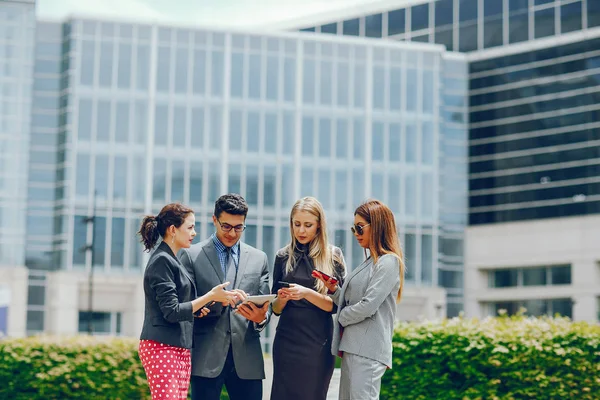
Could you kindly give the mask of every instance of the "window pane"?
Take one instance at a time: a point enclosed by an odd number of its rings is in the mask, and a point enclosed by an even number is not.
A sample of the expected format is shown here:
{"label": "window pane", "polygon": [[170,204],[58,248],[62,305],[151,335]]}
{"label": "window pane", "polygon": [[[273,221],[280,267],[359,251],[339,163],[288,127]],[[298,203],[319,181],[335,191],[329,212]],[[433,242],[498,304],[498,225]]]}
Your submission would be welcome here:
{"label": "window pane", "polygon": [[345,210],[348,204],[347,187],[348,189],[347,178],[347,171],[343,170],[335,171],[334,190],[334,196],[335,198],[333,206],[336,210]]}
{"label": "window pane", "polygon": [[336,34],[337,34],[337,23],[330,23],[332,24],[323,25],[321,26],[320,31],[321,33]]}
{"label": "window pane", "polygon": [[567,284],[571,284],[571,268],[570,264],[565,266],[557,266],[551,268],[551,283],[554,285]]}
{"label": "window pane", "polygon": [[136,101],[135,105],[134,118],[133,122],[134,124],[134,140],[136,144],[146,144],[148,132],[147,131],[147,104],[142,101]]}
{"label": "window pane", "polygon": [[212,74],[211,91],[213,96],[217,97],[221,97],[223,92],[224,76],[224,54],[220,51],[213,51],[211,55],[212,57],[212,61],[211,65],[212,69]]}
{"label": "window pane", "polygon": [[125,232],[125,218],[112,218],[111,253],[111,266],[118,266],[122,267],[124,264],[124,254]]}
{"label": "window pane", "polygon": [[276,168],[273,166],[265,166],[264,169],[263,196],[263,205],[266,207],[275,207],[276,187]]}
{"label": "window pane", "polygon": [[459,51],[463,52],[467,52],[472,51],[477,49],[477,23],[466,25],[462,25],[459,29]]}
{"label": "window pane", "polygon": [[79,104],[79,110],[78,119],[79,117],[78,126],[78,140],[88,140],[91,138],[92,124],[92,108],[93,110],[92,100],[84,99],[80,99]]}
{"label": "window pane", "polygon": [[284,112],[283,129],[283,144],[282,142],[283,149],[283,153],[289,155],[293,154],[295,146],[295,117],[293,112]]}
{"label": "window pane", "polygon": [[336,136],[334,141],[336,149],[336,158],[340,158],[343,159],[347,157],[347,153],[349,137],[348,126],[348,121],[339,119],[336,126]]}
{"label": "window pane", "polygon": [[572,311],[573,303],[571,299],[555,299],[551,301],[552,313],[567,317],[572,318]]}
{"label": "window pane", "polygon": [[268,154],[277,154],[278,134],[278,120],[277,115],[273,114],[265,114],[265,139],[264,141],[265,147],[264,151]]}
{"label": "window pane", "polygon": [[405,9],[399,9],[401,10],[390,11],[388,14],[388,36],[405,33]]}
{"label": "window pane", "polygon": [[95,64],[95,41],[83,40],[81,46],[81,73],[80,80],[81,84],[89,86],[93,85],[94,78]]}
{"label": "window pane", "polygon": [[411,94],[414,96],[418,89],[418,80],[417,71],[414,69],[409,69],[406,71],[407,75],[407,98],[406,107],[408,111],[416,111],[418,103],[410,98]]}
{"label": "window pane", "polygon": [[203,166],[202,162],[192,161],[190,164],[190,203],[197,204],[202,204],[202,195],[203,191],[202,187],[203,181]]}
{"label": "window pane", "polygon": [[501,288],[502,287],[513,287],[517,286],[518,278],[518,269],[506,269],[504,270],[496,270],[491,272],[493,279],[491,287]]}
{"label": "window pane", "polygon": [[385,86],[386,85],[385,78],[386,72],[384,67],[380,66],[374,66],[372,76],[373,74],[372,104],[375,109],[385,109]]}
{"label": "window pane", "polygon": [[416,173],[413,171],[407,171],[405,175],[404,211],[405,215],[412,218],[416,217],[416,192],[417,188],[416,183]]}
{"label": "window pane", "polygon": [[302,167],[301,172],[300,197],[311,196],[315,196],[314,189],[313,169],[308,167]]}
{"label": "window pane", "polygon": [[228,170],[229,168],[228,185],[228,193],[241,193],[241,165],[236,163],[237,164],[230,164]]}
{"label": "window pane", "polygon": [[525,286],[546,285],[546,270],[545,266],[540,268],[527,268],[523,269],[523,285]]}
{"label": "window pane", "polygon": [[435,148],[434,135],[434,124],[430,121],[424,121],[422,124],[422,145],[421,149],[422,153],[422,163],[429,165],[433,165],[434,161]]}
{"label": "window pane", "polygon": [[366,80],[366,67],[362,64],[356,64],[354,71],[354,107],[359,108],[364,107],[364,102],[366,94],[365,82]]}
{"label": "window pane", "polygon": [[320,91],[320,103],[323,104],[328,105],[332,104],[333,95],[332,91],[333,89],[332,66],[332,61],[321,61],[320,66],[320,85],[319,83]]}
{"label": "window pane", "polygon": [[258,166],[254,165],[247,165],[246,182],[246,195],[245,197],[249,205],[258,205],[258,198],[259,188],[258,184],[259,178],[259,170]]}
{"label": "window pane", "polygon": [[127,156],[115,156],[114,163],[114,173],[113,196],[114,201],[123,201],[126,199],[127,179]]}
{"label": "window pane", "polygon": [[74,220],[73,241],[73,265],[84,265],[86,257],[85,251],[85,247],[87,244],[87,226],[85,221],[86,217],[84,216],[75,216]]}
{"label": "window pane", "polygon": [[105,262],[106,235],[106,217],[96,217],[94,225],[93,250],[93,267],[103,267]]}
{"label": "window pane", "polygon": [[206,51],[202,49],[194,49],[194,56],[192,72],[193,76],[192,77],[193,94],[205,94],[206,66]]}
{"label": "window pane", "polygon": [[329,158],[331,153],[331,120],[322,118],[319,121],[319,131],[318,135],[319,141],[319,156]]}
{"label": "window pane", "polygon": [[401,110],[401,101],[402,95],[401,84],[402,68],[398,67],[390,67],[390,74],[389,91],[390,89],[389,108],[392,110]]}
{"label": "window pane", "polygon": [[372,126],[372,159],[375,161],[384,161],[384,152],[385,148],[384,139],[384,123],[375,121]]}
{"label": "window pane", "polygon": [[353,182],[353,205],[357,206],[362,203],[365,199],[365,176],[363,170],[359,169],[355,169],[352,176]]}
{"label": "window pane", "polygon": [[303,117],[302,124],[302,155],[309,157],[313,155],[314,136],[314,132],[313,119],[309,117]]}
{"label": "window pane", "polygon": [[535,38],[539,38],[543,37],[555,35],[555,13],[554,8],[549,8],[539,11],[535,12]]}
{"label": "window pane", "polygon": [[157,76],[156,87],[157,91],[162,92],[168,92],[170,87],[170,74],[171,52],[171,48],[163,46],[159,46],[158,50],[157,61]]}
{"label": "window pane", "polygon": [[401,128],[400,124],[396,123],[391,123],[389,127],[389,142],[388,151],[389,151],[388,155],[389,161],[395,162],[399,162],[401,158],[400,153],[401,155]]}
{"label": "window pane", "polygon": [[528,40],[528,32],[529,22],[528,17],[526,13],[522,14],[516,15],[509,17],[509,43],[514,43]]}
{"label": "window pane", "polygon": [[464,22],[462,21],[476,20],[478,13],[478,0],[459,0],[460,5],[459,6],[459,21]]}
{"label": "window pane", "polygon": [[577,3],[572,3],[561,6],[561,32],[564,33],[580,30],[582,29],[582,2],[575,2]]}
{"label": "window pane", "polygon": [[331,200],[330,192],[331,186],[330,176],[331,176],[329,169],[320,169],[318,178],[319,180],[318,198],[321,203],[325,209],[329,209]]}
{"label": "window pane", "polygon": [[483,25],[484,31],[484,48],[488,48],[497,46],[501,46],[503,43],[503,22],[501,18],[486,20]]}
{"label": "window pane", "polygon": [[243,97],[244,83],[244,64],[245,58],[243,53],[236,53],[238,52],[232,54],[231,59],[231,85],[230,92],[232,97],[239,98]]}
{"label": "window pane", "polygon": [[315,90],[316,64],[313,59],[305,59],[303,67],[303,99],[304,103],[310,104],[315,102]]}
{"label": "window pane", "polygon": [[154,171],[153,176],[153,201],[156,203],[164,203],[166,194],[166,161],[163,159],[155,159],[153,167]]}
{"label": "window pane", "polygon": [[184,198],[183,194],[184,190],[184,161],[172,161],[171,182],[171,193],[170,202],[184,202]]}
{"label": "window pane", "polygon": [[243,116],[242,111],[238,110],[230,110],[229,133],[229,150],[238,151],[242,149],[242,133]]}
{"label": "window pane", "polygon": [[435,26],[437,27],[447,25],[451,25],[453,22],[453,0],[439,0],[434,2],[435,12]]}
{"label": "window pane", "polygon": [[129,109],[129,103],[123,102],[117,102],[116,106],[115,137],[115,142],[120,143],[127,143],[129,140]]}
{"label": "window pane", "polygon": [[135,75],[136,77],[136,88],[139,90],[145,90],[148,88],[149,78],[150,51],[149,46],[148,45],[138,45],[137,48],[136,71]]}
{"label": "window pane", "polygon": [[214,107],[210,109],[210,124],[209,145],[210,149],[215,150],[221,150],[221,138],[223,134],[222,129],[222,123],[223,111],[221,107]]}
{"label": "window pane", "polygon": [[295,59],[289,58],[285,58],[284,65],[284,97],[285,101],[290,102],[295,101],[296,77],[296,63]]}
{"label": "window pane", "polygon": [[209,182],[208,202],[211,206],[220,196],[221,194],[220,186],[221,164],[219,160],[211,161],[208,166],[209,178]]}
{"label": "window pane", "polygon": [[267,56],[267,71],[266,78],[267,76],[266,87],[266,98],[269,100],[278,100],[278,91],[279,69],[279,58],[276,56]]}
{"label": "window pane", "polygon": [[497,15],[501,15],[502,13],[503,3],[502,1],[494,0],[484,0],[484,5],[483,3],[484,11],[484,17],[494,16]]}
{"label": "window pane", "polygon": [[376,14],[374,15],[370,15],[365,18],[365,37],[373,37],[378,38],[382,37],[382,14]]}
{"label": "window pane", "polygon": [[351,19],[353,20],[348,20],[343,22],[343,35],[359,36],[359,19]]}
{"label": "window pane", "polygon": [[411,31],[415,31],[423,29],[427,29],[429,25],[429,3],[419,5],[411,7]]}
{"label": "window pane", "polygon": [[173,112],[173,146],[185,147],[186,143],[186,111],[185,107],[179,106],[175,106]]}
{"label": "window pane", "polygon": [[260,115],[256,112],[248,112],[247,129],[247,151],[256,153],[259,151],[260,141]]}
{"label": "window pane", "polygon": [[286,210],[291,207],[294,202],[294,180],[293,169],[292,165],[288,164],[284,164],[282,169],[281,188],[282,198],[282,202],[281,207]]}
{"label": "window pane", "polygon": [[191,111],[191,146],[196,149],[204,147],[204,110],[202,107],[194,107]]}
{"label": "window pane", "polygon": [[168,105],[157,104],[155,108],[155,124],[154,141],[156,145],[162,146],[166,146],[167,142],[169,124]]}
{"label": "window pane", "polygon": [[256,54],[251,54],[249,58],[249,90],[248,92],[249,98],[257,99],[261,99],[261,56]]}
{"label": "window pane", "polygon": [[131,69],[132,47],[129,43],[120,43],[118,51],[118,72],[117,86],[122,89],[130,88],[131,84]]}
{"label": "window pane", "polygon": [[353,155],[355,159],[360,159],[364,158],[364,140],[365,136],[364,127],[364,122],[361,120],[355,120],[353,124],[353,144],[354,148]]}
{"label": "window pane", "polygon": [[134,202],[139,203],[137,204],[145,202],[146,182],[146,163],[144,155],[135,155],[134,158],[134,165],[132,169],[133,195]]}
{"label": "window pane", "polygon": [[404,245],[405,253],[404,251],[406,266],[406,270],[405,279],[408,281],[412,281],[414,282],[416,274],[417,262],[417,241],[416,235],[412,234],[405,234],[405,240]]}
{"label": "window pane", "polygon": [[431,173],[423,173],[421,180],[421,216],[427,219],[433,217],[433,202],[434,192],[433,181],[433,177]]}
{"label": "window pane", "polygon": [[108,165],[108,155],[96,155],[95,166],[95,185],[94,189],[96,190],[97,194],[99,200],[106,200],[108,193],[108,176],[107,171],[109,170]]}
{"label": "window pane", "polygon": [[417,147],[417,126],[412,122],[406,125],[406,144],[405,159],[407,163],[416,163]]}
{"label": "window pane", "polygon": [[431,235],[421,235],[421,279],[423,284],[428,285],[432,285],[433,256],[433,246],[432,248],[433,241]]}
{"label": "window pane", "polygon": [[178,48],[176,52],[175,77],[175,92],[180,93],[186,93],[188,86],[188,62],[189,64],[188,49],[186,48]]}

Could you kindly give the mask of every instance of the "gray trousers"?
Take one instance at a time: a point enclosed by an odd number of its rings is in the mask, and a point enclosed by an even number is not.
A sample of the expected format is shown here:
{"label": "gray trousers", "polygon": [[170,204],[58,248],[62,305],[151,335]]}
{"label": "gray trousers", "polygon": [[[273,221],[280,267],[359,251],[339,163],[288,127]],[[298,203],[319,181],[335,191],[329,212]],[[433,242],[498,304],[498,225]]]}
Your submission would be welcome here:
{"label": "gray trousers", "polygon": [[381,383],[381,379],[385,372],[387,367],[379,362],[374,360],[350,353],[344,353],[342,360],[341,369],[339,400],[375,400],[379,399]]}

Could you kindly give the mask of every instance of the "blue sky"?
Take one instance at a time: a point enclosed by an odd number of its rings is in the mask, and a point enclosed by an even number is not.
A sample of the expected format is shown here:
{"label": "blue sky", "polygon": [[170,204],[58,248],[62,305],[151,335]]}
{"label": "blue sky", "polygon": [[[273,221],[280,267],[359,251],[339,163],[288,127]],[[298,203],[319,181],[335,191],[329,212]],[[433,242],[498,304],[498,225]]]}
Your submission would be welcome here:
{"label": "blue sky", "polygon": [[37,17],[54,19],[66,17],[73,14],[141,21],[220,27],[259,27],[326,12],[335,12],[355,5],[373,2],[378,0],[37,0]]}

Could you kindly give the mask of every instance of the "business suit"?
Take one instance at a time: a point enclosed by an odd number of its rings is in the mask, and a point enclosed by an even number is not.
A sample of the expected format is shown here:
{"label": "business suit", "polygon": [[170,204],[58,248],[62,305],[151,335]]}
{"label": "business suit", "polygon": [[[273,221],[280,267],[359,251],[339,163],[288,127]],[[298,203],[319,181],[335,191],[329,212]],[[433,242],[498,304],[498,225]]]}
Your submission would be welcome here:
{"label": "business suit", "polygon": [[[194,322],[194,347],[192,351],[192,399],[218,399],[213,392],[208,393],[203,389],[212,383],[207,379],[215,379],[214,384],[219,388],[225,383],[231,399],[250,399],[254,389],[245,389],[243,385],[260,383],[260,394],[256,394],[259,400],[262,395],[262,381],[265,377],[263,356],[260,341],[260,332],[264,326],[259,327],[254,323],[235,313],[228,307],[223,307],[220,303],[210,307],[210,313],[205,317]],[[214,236],[202,242],[182,251],[179,255],[183,264],[193,276],[199,293],[204,293],[226,280],[217,252],[214,240],[219,240]],[[267,257],[265,253],[239,241],[239,261],[235,280],[232,284],[233,289],[240,289],[250,295],[260,295],[269,294],[269,277]],[[233,372],[233,378],[228,377]],[[230,366],[234,371],[229,371]]]}
{"label": "business suit", "polygon": [[162,391],[167,390],[181,398],[186,398],[190,379],[191,359],[190,350],[193,339],[193,311],[191,302],[196,296],[195,282],[173,253],[170,247],[162,241],[150,258],[145,270],[143,283],[145,296],[145,306],[144,321],[140,338],[139,355],[146,373],[153,398],[162,398]]}
{"label": "business suit", "polygon": [[392,368],[392,339],[395,320],[396,298],[400,286],[399,261],[394,255],[382,255],[374,266],[371,256],[366,260],[348,276],[343,286],[330,296],[339,307],[335,318],[332,348],[332,354],[343,352],[342,371],[340,386],[340,399],[377,399],[379,395],[380,380],[386,367]]}

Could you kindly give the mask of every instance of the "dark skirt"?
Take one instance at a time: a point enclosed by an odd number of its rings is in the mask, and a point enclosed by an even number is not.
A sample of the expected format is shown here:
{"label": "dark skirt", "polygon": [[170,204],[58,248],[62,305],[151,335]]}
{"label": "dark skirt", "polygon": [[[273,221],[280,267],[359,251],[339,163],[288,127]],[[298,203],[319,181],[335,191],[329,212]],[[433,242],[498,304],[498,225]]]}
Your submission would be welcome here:
{"label": "dark skirt", "polygon": [[273,345],[273,382],[270,400],[325,400],[334,368],[335,358],[331,353],[331,342],[333,322],[331,314],[312,306],[296,306],[292,304],[288,304],[280,317]]}

